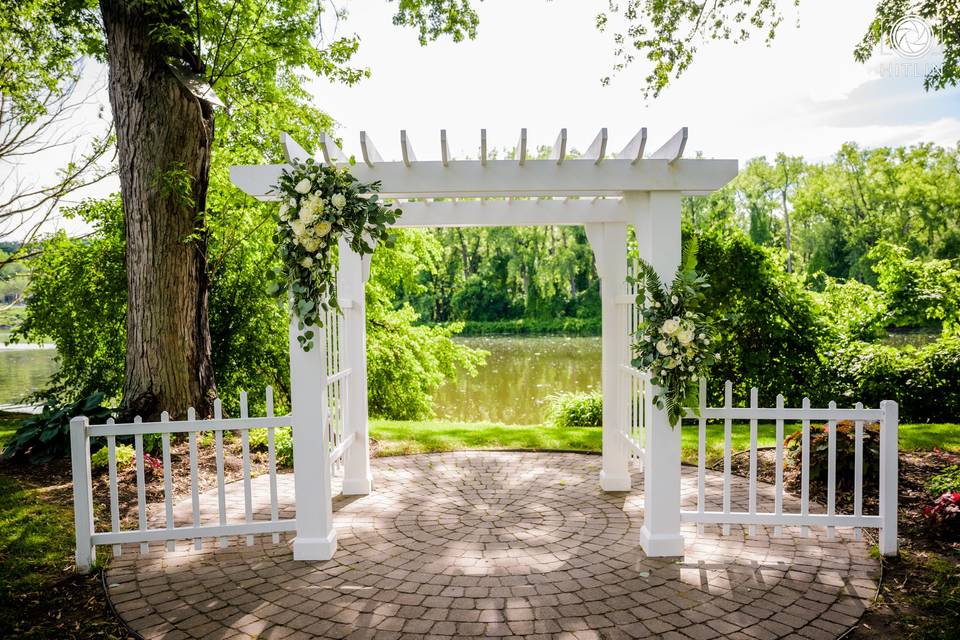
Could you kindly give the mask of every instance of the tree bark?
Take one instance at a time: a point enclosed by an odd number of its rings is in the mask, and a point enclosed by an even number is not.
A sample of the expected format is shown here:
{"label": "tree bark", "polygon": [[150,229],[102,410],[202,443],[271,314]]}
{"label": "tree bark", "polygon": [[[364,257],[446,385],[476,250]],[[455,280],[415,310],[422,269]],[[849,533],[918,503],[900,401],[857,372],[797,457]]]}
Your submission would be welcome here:
{"label": "tree bark", "polygon": [[176,79],[166,61],[172,53],[151,39],[152,19],[142,1],[101,0],[109,66],[109,94],[116,126],[120,178],[125,220],[127,284],[128,289],[125,381],[121,414],[127,418],[138,414],[146,420],[156,419],[163,410],[181,417],[189,406],[195,407],[199,417],[209,416],[216,393],[212,364],[208,316],[207,239],[203,218],[215,121],[211,106],[193,95]]}

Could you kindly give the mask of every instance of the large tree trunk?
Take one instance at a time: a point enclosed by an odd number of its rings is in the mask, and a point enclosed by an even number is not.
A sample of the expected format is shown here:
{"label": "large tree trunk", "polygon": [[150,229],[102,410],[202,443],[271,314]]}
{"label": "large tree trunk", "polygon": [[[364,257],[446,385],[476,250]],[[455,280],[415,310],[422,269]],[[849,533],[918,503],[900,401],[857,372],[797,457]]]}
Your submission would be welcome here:
{"label": "large tree trunk", "polygon": [[203,220],[214,126],[212,108],[189,92],[169,70],[165,53],[150,38],[151,24],[142,1],[100,0],[106,33],[109,68],[109,94],[116,126],[121,187],[125,218],[128,296],[125,376],[122,410],[124,416],[140,415],[153,420],[163,411],[182,416],[189,405],[195,407],[200,417],[209,415],[215,395],[207,305],[206,236]]}

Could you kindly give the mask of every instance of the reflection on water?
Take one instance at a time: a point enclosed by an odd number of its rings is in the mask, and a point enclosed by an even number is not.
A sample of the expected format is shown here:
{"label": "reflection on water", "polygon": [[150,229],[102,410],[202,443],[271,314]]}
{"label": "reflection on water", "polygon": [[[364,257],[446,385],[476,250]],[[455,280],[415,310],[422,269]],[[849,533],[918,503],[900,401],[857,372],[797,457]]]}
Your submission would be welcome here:
{"label": "reflection on water", "polygon": [[45,386],[57,367],[55,360],[56,353],[54,349],[27,349],[3,347],[0,342],[0,404],[17,403],[26,395]]}
{"label": "reflection on water", "polygon": [[482,337],[478,338],[459,338],[457,342],[489,351],[486,366],[480,368],[476,377],[461,376],[456,382],[445,385],[434,395],[434,409],[438,418],[461,421],[490,421],[511,424],[536,424],[544,420],[544,399],[550,394],[562,391],[580,391],[599,390],[601,383],[601,338],[565,337]]}

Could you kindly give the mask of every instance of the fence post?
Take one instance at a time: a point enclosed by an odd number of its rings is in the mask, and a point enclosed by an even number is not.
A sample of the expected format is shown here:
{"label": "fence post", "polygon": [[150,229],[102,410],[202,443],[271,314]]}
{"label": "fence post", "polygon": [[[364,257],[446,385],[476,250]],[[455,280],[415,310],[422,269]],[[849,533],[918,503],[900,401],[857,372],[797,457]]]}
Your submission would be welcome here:
{"label": "fence post", "polygon": [[89,573],[95,561],[95,547],[91,542],[94,529],[94,522],[92,496],[92,484],[89,437],[86,432],[90,422],[85,416],[71,418],[70,425],[71,451],[76,549],[75,555],[77,571],[82,574]]}
{"label": "fence post", "polygon": [[881,426],[880,441],[880,467],[879,512],[881,519],[881,527],[879,533],[879,550],[882,556],[896,556],[898,552],[897,531],[898,503],[898,405],[895,401],[887,400],[880,403],[884,415]]}
{"label": "fence post", "polygon": [[296,536],[293,542],[294,560],[327,560],[333,557],[337,547],[337,537],[333,524],[331,480],[331,467],[329,458],[327,390],[326,349],[325,338],[316,326],[310,327],[315,336],[313,349],[305,353],[296,338],[299,334],[297,317],[295,311],[291,315],[289,335],[291,389],[291,415],[294,458],[294,484],[296,519]]}

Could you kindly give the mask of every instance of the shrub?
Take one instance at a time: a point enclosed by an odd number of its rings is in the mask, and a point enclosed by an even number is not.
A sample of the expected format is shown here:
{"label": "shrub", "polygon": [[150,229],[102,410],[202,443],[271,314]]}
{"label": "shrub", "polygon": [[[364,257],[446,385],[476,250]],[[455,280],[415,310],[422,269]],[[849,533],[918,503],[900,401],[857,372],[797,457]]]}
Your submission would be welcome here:
{"label": "shrub", "polygon": [[952,465],[945,468],[939,473],[931,477],[925,484],[926,491],[934,498],[939,497],[946,493],[951,493],[960,491],[960,465]]}
{"label": "shrub", "polygon": [[67,403],[57,406],[45,405],[40,414],[30,416],[22,420],[18,429],[5,446],[2,458],[20,461],[28,458],[32,464],[46,463],[54,459],[66,456],[70,449],[70,419],[80,415],[88,417],[93,424],[105,422],[110,416],[109,410],[101,405],[104,397],[102,393],[95,393],[73,403]]}
{"label": "shrub", "polygon": [[598,391],[588,393],[566,393],[554,394],[548,397],[548,419],[554,426],[567,427],[579,427],[602,426],[602,394]]}
{"label": "shrub", "polygon": [[887,399],[898,401],[901,421],[918,422],[954,422],[960,414],[960,336],[947,336],[919,349],[910,348],[900,349],[884,345],[854,341],[846,342],[825,353],[826,377],[834,382],[833,389],[840,397],[861,401],[868,406],[878,406],[880,401]]}
{"label": "shrub", "polygon": [[[292,427],[281,427],[275,429],[274,435],[276,462],[278,467],[287,468],[292,467],[293,461],[293,452]],[[251,451],[264,452],[268,451],[267,429],[263,428],[250,430],[249,441]]]}
{"label": "shrub", "polygon": [[960,530],[960,492],[945,492],[931,505],[925,506],[923,512],[930,525],[934,526],[946,531],[955,531]]}
{"label": "shrub", "polygon": [[[135,459],[135,450],[131,445],[119,444],[115,447],[117,470],[121,470],[134,463]],[[109,461],[108,454],[108,447],[102,447],[91,456],[91,470],[97,472],[108,468]]]}
{"label": "shrub", "polygon": [[[836,483],[838,488],[850,488],[854,487],[855,471],[855,454],[856,438],[855,423],[851,421],[838,421],[836,425]],[[815,484],[826,485],[828,476],[829,445],[829,424],[810,426],[810,470],[811,482]],[[880,423],[863,423],[863,477],[864,487],[875,487],[879,476],[880,454]],[[799,470],[802,462],[802,431],[798,430],[787,436],[784,442],[787,449],[790,464]]]}

